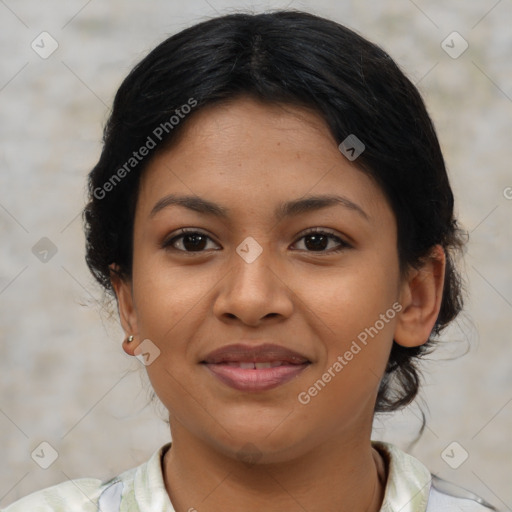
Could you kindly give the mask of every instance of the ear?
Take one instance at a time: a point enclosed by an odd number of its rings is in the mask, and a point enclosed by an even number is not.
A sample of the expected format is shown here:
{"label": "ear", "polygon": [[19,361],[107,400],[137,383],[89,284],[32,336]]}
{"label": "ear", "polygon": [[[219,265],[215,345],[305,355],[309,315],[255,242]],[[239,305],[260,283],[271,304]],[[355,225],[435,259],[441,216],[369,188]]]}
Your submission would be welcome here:
{"label": "ear", "polygon": [[109,265],[110,273],[110,279],[116,295],[119,315],[122,327],[127,337],[133,335],[135,340],[129,343],[125,337],[122,346],[124,351],[128,354],[134,356],[134,351],[138,344],[137,341],[139,338],[136,308],[134,304],[132,286],[131,281],[121,276],[119,268],[116,264]]}
{"label": "ear", "polygon": [[446,265],[446,259],[444,251],[441,245],[436,245],[424,259],[419,268],[412,269],[407,277],[401,285],[400,302],[402,309],[397,318],[394,339],[399,345],[406,347],[414,347],[419,346],[427,342],[437,319],[441,306],[443,294]]}

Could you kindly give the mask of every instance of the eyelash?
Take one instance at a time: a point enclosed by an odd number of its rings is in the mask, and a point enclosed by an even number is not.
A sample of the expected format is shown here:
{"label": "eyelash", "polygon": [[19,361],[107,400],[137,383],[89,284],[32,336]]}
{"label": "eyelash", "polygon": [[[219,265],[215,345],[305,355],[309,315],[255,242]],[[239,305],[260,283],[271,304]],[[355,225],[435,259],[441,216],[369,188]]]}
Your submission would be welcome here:
{"label": "eyelash", "polygon": [[[301,234],[301,235],[295,243],[309,235],[317,234],[326,236],[330,239],[336,241],[340,244],[340,247],[336,249],[327,251],[304,251],[314,254],[331,254],[338,253],[352,247],[350,244],[332,233],[321,228],[312,228]],[[204,250],[200,251],[189,251],[178,249],[172,246],[175,241],[183,238],[184,236],[193,234],[202,236],[212,240],[209,236],[202,232],[195,229],[188,228],[183,228],[179,230],[178,234],[163,242],[162,248],[168,250],[178,251],[183,253],[192,255],[201,254],[205,252]]]}

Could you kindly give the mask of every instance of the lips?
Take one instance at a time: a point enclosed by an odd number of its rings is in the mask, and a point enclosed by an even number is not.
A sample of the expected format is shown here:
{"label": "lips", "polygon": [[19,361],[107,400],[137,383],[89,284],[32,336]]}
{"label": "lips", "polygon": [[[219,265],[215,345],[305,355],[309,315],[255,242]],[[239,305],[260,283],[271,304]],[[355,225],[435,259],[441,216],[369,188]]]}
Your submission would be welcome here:
{"label": "lips", "polygon": [[312,362],[304,356],[289,349],[273,344],[266,344],[255,346],[240,344],[224,346],[208,354],[202,362],[212,375],[225,384],[240,391],[264,391],[274,388],[287,382],[302,373]]}
{"label": "lips", "polygon": [[209,364],[230,363],[250,363],[281,362],[289,364],[302,364],[310,362],[306,357],[299,353],[278,345],[272,344],[263,344],[258,346],[254,346],[242,344],[235,344],[222,347],[209,353],[202,362]]}

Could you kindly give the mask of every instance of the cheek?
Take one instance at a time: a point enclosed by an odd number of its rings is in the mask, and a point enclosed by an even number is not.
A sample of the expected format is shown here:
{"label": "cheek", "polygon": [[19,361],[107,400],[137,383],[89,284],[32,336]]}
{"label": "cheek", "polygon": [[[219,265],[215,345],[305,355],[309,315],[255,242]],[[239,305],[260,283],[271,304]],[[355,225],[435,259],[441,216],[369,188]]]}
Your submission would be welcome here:
{"label": "cheek", "polygon": [[[297,280],[296,292],[314,313],[325,327],[324,331],[328,338],[333,338],[335,344],[355,338],[366,329],[374,325],[392,306],[397,297],[397,289],[395,275],[387,270],[393,266],[376,265],[370,261],[365,265],[361,264],[358,268],[352,267],[335,270],[331,269],[323,275],[317,273],[313,278]],[[384,331],[389,334],[390,329],[388,321],[384,327],[379,324],[380,330]],[[396,316],[390,312],[389,316]]]}
{"label": "cheek", "polygon": [[333,429],[344,428],[368,414],[372,414],[381,379],[386,367],[392,344],[396,312],[392,307],[392,302],[369,305],[367,300],[354,301],[354,297],[342,298],[338,295],[334,296],[332,302],[325,301],[324,309],[318,311],[330,328],[322,340],[325,352],[318,362],[318,366],[315,372],[300,390],[296,398],[299,404],[299,410],[303,407],[310,417],[315,417],[325,430],[326,436]]}
{"label": "cheek", "polygon": [[133,276],[134,292],[137,310],[138,325],[141,335],[155,340],[157,344],[168,345],[171,340],[179,341],[182,337],[178,335],[186,325],[190,326],[199,315],[205,305],[207,294],[213,283],[213,279],[208,279],[206,271],[202,271],[196,266],[181,266],[169,264],[164,257],[154,257],[149,256],[146,260],[134,260]]}
{"label": "cheek", "polygon": [[190,366],[194,364],[191,340],[199,330],[207,307],[207,292],[211,287],[206,279],[197,279],[197,268],[172,266],[156,258],[148,259],[143,263],[139,258],[139,265],[134,261],[133,276],[134,292],[137,311],[137,321],[141,338],[148,339],[158,347],[159,355],[150,365],[145,367],[153,389],[170,413],[180,416],[191,407],[197,406],[197,402],[191,399],[189,392],[195,397],[201,394],[194,391],[191,381]]}
{"label": "cheek", "polygon": [[300,295],[308,298],[307,303],[314,315],[310,315],[310,320],[318,325],[314,328],[321,339],[325,351],[319,362],[318,372],[311,381],[310,385],[315,387],[303,390],[311,397],[318,395],[314,400],[316,407],[329,402],[329,409],[334,406],[342,416],[362,406],[368,406],[366,400],[371,399],[378,389],[379,383],[387,363],[392,344],[396,314],[393,305],[397,299],[396,277],[390,270],[393,266],[368,260],[368,264],[362,264],[357,270],[353,267],[331,272],[320,279],[316,276],[314,289],[311,282],[302,281]]}

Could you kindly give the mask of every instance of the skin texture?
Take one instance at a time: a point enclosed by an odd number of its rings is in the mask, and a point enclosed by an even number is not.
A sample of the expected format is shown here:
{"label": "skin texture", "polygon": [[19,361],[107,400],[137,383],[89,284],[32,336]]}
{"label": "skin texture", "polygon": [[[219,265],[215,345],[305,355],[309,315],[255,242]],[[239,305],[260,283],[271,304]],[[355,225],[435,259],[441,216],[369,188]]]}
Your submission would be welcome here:
{"label": "skin texture", "polygon": [[[370,443],[374,405],[393,339],[405,346],[417,346],[427,341],[439,312],[445,268],[443,248],[436,246],[421,268],[399,275],[395,217],[380,188],[341,154],[324,121],[316,114],[303,108],[264,104],[249,98],[239,98],[229,103],[201,109],[190,119],[176,145],[154,156],[142,177],[135,216],[133,278],[124,280],[112,274],[123,329],[136,340],[122,347],[132,356],[140,343],[147,338],[159,348],[161,354],[146,368],[153,388],[169,412],[173,443],[163,462],[166,487],[177,512],[197,511],[378,511],[381,505],[386,476],[385,463]],[[230,388],[212,376],[200,362],[211,350],[243,340],[256,345],[266,342],[279,344],[305,355],[312,364],[293,380],[268,391],[249,393]],[[350,347],[364,329],[374,325],[397,301],[402,308],[307,405],[298,402],[297,395],[309,389]],[[349,199],[365,212],[337,205],[278,220],[273,215],[278,203],[321,194],[337,194]],[[158,200],[170,194],[199,196],[229,209],[228,218],[221,219],[174,205],[149,215]],[[319,250],[303,232],[310,228],[321,228],[351,245],[334,254],[340,243],[329,238]],[[192,228],[208,236],[198,253],[187,238],[174,239],[173,246],[161,247],[182,228]],[[247,236],[255,239],[263,251],[255,261],[248,263],[235,251]]]}

